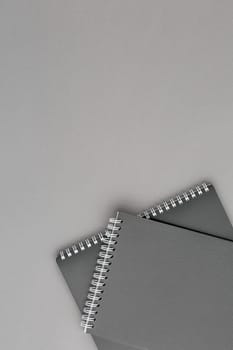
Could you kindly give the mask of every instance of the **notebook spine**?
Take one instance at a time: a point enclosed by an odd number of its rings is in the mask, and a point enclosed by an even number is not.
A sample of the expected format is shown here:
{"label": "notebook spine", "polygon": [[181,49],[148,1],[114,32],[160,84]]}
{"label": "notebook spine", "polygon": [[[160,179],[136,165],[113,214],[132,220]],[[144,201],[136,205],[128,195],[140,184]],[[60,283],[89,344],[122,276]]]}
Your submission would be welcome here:
{"label": "notebook spine", "polygon": [[102,234],[101,232],[88,238],[84,240],[73,244],[72,246],[59,251],[58,256],[58,258],[62,260],[62,261],[66,260],[66,259],[78,254],[83,251],[93,246],[94,245],[96,245],[104,240],[104,234]]}
{"label": "notebook spine", "polygon": [[163,202],[162,204],[154,206],[145,210],[141,213],[138,215],[141,217],[149,219],[152,217],[155,217],[162,214],[167,211],[193,199],[197,198],[207,192],[209,192],[210,188],[212,185],[204,182],[200,185],[195,186],[195,187],[188,190],[168,200]]}
{"label": "notebook spine", "polygon": [[87,297],[83,311],[82,318],[81,326],[84,328],[84,332],[86,332],[94,327],[94,325],[96,318],[97,310],[99,306],[104,291],[104,287],[106,283],[107,276],[110,268],[112,257],[113,259],[115,248],[116,243],[117,245],[117,239],[119,236],[119,231],[121,228],[120,223],[121,225],[122,221],[119,217],[119,211],[115,218],[110,218],[105,232],[105,236],[103,238],[101,247],[98,256],[97,262]]}

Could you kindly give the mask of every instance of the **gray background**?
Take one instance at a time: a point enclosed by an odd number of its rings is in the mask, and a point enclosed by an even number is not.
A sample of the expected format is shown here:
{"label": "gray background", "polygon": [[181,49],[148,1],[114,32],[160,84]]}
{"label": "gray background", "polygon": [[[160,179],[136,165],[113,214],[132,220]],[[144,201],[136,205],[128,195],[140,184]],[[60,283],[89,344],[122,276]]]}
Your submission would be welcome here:
{"label": "gray background", "polygon": [[1,124],[0,135],[1,149],[0,236],[1,240],[0,269],[1,276],[0,291],[0,348],[5,350],[60,349],[70,348],[94,350],[95,346],[89,336],[84,335],[79,325],[81,317],[55,264],[56,249],[102,228],[115,209],[121,207],[136,212],[204,179],[212,180],[233,222],[233,166],[232,162],[233,94],[233,10],[232,1],[183,0],[135,1],[93,1],[88,0],[78,1],[45,0],[35,1],[1,1],[0,3],[0,111]]}

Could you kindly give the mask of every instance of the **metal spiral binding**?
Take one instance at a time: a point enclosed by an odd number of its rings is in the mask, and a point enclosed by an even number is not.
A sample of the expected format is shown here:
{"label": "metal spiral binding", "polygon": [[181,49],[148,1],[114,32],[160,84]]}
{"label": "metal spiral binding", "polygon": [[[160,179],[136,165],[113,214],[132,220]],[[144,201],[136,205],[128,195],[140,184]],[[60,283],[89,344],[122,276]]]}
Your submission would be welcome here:
{"label": "metal spiral binding", "polygon": [[99,303],[102,298],[103,290],[104,285],[105,287],[105,281],[107,278],[107,274],[109,271],[109,267],[111,263],[115,249],[115,245],[117,242],[117,237],[119,237],[118,231],[122,228],[118,225],[122,223],[122,221],[119,217],[119,211],[115,218],[110,218],[105,232],[106,234],[103,238],[103,245],[101,245],[100,251],[98,256],[97,263],[93,277],[87,298],[83,312],[81,325],[84,329],[84,332],[94,327],[95,317]]}
{"label": "metal spiral binding", "polygon": [[87,249],[94,245],[98,244],[98,243],[103,241],[104,237],[102,233],[101,232],[97,234],[82,241],[76,243],[71,246],[71,247],[63,249],[64,250],[59,251],[59,256],[62,261],[73,256],[73,255],[77,255],[78,253]]}
{"label": "metal spiral binding", "polygon": [[148,208],[150,209],[145,210],[141,213],[138,215],[141,217],[149,219],[152,217],[156,217],[157,215],[162,214],[166,211],[171,210],[169,209],[174,208],[178,205],[182,205],[182,204],[198,197],[199,196],[203,195],[204,193],[209,192],[211,184],[204,183],[188,190],[179,195],[175,196],[175,197],[163,202],[163,203],[154,207]]}

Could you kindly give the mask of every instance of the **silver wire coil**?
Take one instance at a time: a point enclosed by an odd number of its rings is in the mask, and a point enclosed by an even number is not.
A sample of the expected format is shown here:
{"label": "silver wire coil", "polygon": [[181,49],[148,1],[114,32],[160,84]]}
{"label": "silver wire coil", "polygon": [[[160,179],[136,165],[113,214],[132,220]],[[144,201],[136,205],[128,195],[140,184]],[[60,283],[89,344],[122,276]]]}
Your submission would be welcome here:
{"label": "silver wire coil", "polygon": [[59,254],[60,259],[63,261],[68,258],[73,257],[71,256],[76,255],[82,251],[86,250],[88,248],[92,247],[92,246],[97,244],[100,242],[104,241],[104,237],[102,233],[99,233],[89,238],[72,245],[71,247],[60,250],[58,256]]}
{"label": "silver wire coil", "polygon": [[210,190],[211,184],[204,183],[188,190],[166,201],[165,201],[161,204],[151,207],[139,214],[140,217],[143,217],[149,219],[152,217],[155,217],[171,209],[171,208],[175,208],[178,205],[182,205],[182,204],[198,197],[202,195]]}
{"label": "silver wire coil", "polygon": [[82,318],[81,326],[84,328],[84,332],[94,327],[95,317],[97,313],[97,308],[102,297],[103,291],[104,291],[105,281],[107,278],[107,273],[109,272],[109,268],[111,264],[111,260],[113,257],[115,249],[115,245],[119,236],[119,231],[121,227],[122,220],[118,218],[119,213],[118,212],[115,218],[110,218],[106,229],[105,234],[102,241],[103,243],[100,248],[100,253],[99,251],[97,262],[87,297],[83,311]]}

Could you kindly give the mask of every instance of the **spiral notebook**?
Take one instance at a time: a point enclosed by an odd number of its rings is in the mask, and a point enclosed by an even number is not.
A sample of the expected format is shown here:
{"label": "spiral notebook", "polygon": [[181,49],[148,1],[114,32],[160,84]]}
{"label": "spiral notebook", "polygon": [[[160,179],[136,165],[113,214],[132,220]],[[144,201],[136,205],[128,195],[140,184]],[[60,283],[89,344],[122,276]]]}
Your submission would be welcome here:
{"label": "spiral notebook", "polygon": [[185,349],[194,350],[207,350],[232,349],[233,339],[233,275],[232,271],[233,261],[233,241],[197,233],[191,230],[145,219],[122,212],[118,212],[115,218],[110,219],[101,249],[92,282],[91,293],[88,297],[84,311],[84,328],[92,334],[129,346],[150,350],[158,349],[175,350]]}
{"label": "spiral notebook", "polygon": [[[149,209],[138,215],[154,220],[162,220],[171,224],[190,228],[194,230],[214,235],[219,232],[224,237],[233,239],[233,229],[221,203],[213,186],[204,183],[180,194],[171,199]],[[90,283],[96,263],[97,258],[104,236],[100,233],[76,243],[70,247],[60,251],[57,259],[57,263],[80,310],[82,310],[88,293]],[[132,347],[121,345],[100,337],[94,336],[94,340],[99,350],[131,350]]]}

